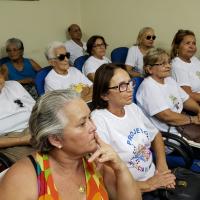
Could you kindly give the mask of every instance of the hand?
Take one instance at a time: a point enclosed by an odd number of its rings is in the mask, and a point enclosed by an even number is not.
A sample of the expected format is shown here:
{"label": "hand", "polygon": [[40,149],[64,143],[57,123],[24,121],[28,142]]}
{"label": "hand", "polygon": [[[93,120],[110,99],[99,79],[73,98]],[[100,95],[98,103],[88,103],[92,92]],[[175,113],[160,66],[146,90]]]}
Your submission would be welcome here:
{"label": "hand", "polygon": [[191,119],[192,124],[200,124],[200,122],[199,115],[195,116],[191,116],[190,115]]}
{"label": "hand", "polygon": [[81,98],[82,96],[83,100],[87,102],[91,100],[92,98],[92,91],[90,87],[86,86],[85,85],[82,89],[81,94]]}
{"label": "hand", "polygon": [[88,161],[91,162],[95,161],[98,164],[104,164],[110,167],[115,171],[119,171],[124,169],[125,165],[121,159],[119,157],[116,152],[112,149],[110,145],[107,144],[102,140],[100,138],[97,134],[95,134],[95,138],[97,143],[99,147],[93,154],[89,159]]}
{"label": "hand", "polygon": [[161,172],[156,172],[156,174],[154,176],[147,180],[148,185],[149,183],[150,189],[151,191],[155,190],[159,188],[164,188],[162,187],[167,188],[165,187],[170,188],[175,188],[175,180],[176,178],[174,174],[172,174],[170,170],[168,170],[164,172],[159,173]]}

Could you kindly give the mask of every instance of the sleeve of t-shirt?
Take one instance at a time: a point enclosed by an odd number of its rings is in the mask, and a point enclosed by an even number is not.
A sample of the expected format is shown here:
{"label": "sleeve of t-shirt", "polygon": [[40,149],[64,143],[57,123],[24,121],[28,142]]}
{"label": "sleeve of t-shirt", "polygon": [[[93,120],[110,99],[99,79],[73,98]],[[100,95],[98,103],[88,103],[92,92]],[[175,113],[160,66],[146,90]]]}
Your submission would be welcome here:
{"label": "sleeve of t-shirt", "polygon": [[183,102],[184,102],[189,99],[189,95],[179,86],[177,85],[180,96]]}
{"label": "sleeve of t-shirt", "polygon": [[136,65],[136,61],[135,52],[133,47],[130,47],[128,51],[128,53],[126,59],[125,64],[133,67]]}
{"label": "sleeve of t-shirt", "polygon": [[51,76],[51,72],[46,76],[45,80],[45,84],[44,89],[45,87],[45,92],[50,91],[61,89],[60,86],[56,80],[54,80],[55,78]]}
{"label": "sleeve of t-shirt", "polygon": [[75,68],[73,69],[76,70],[77,78],[79,77],[81,83],[86,84],[84,85],[92,86],[93,83],[82,73],[80,72],[81,71]]}
{"label": "sleeve of t-shirt", "polygon": [[99,136],[105,143],[110,144],[110,139],[107,129],[106,124],[104,120],[101,115],[100,115],[94,111],[91,114],[91,118],[93,121],[97,129],[97,133]]}
{"label": "sleeve of t-shirt", "polygon": [[180,86],[190,86],[189,75],[182,67],[177,64],[179,63],[174,63],[174,65],[172,61],[172,75],[174,79],[179,85]]}
{"label": "sleeve of t-shirt", "polygon": [[95,73],[95,67],[93,66],[94,64],[90,61],[90,57],[85,63],[83,67],[83,72],[85,75],[86,76],[90,73]]}
{"label": "sleeve of t-shirt", "polygon": [[144,124],[149,133],[149,137],[151,142],[152,142],[159,131],[150,121],[144,114],[141,109],[137,106],[138,116],[140,119]]}
{"label": "sleeve of t-shirt", "polygon": [[139,87],[138,91],[136,95],[138,104],[143,108],[148,115],[153,116],[158,113],[163,111],[167,109],[170,109],[169,105],[167,104],[165,99],[160,89],[156,88],[151,88],[147,87],[147,89],[144,85],[144,87]]}

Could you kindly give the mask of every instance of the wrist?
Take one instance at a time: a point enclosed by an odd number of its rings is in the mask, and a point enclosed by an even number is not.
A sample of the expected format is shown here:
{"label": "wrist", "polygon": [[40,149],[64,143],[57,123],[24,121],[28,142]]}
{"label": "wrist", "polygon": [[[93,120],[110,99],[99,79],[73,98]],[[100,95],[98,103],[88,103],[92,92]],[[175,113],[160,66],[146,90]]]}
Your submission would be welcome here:
{"label": "wrist", "polygon": [[189,118],[189,124],[192,124],[193,123],[192,116],[188,116]]}

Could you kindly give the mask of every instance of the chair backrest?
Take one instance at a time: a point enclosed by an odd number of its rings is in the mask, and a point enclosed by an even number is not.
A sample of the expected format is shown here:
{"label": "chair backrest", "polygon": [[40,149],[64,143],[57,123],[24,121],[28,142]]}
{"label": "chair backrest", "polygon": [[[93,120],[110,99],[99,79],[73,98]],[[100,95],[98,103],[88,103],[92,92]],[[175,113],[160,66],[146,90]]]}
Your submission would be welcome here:
{"label": "chair backrest", "polygon": [[10,61],[9,57],[4,57],[0,59],[0,66],[9,61]]}
{"label": "chair backrest", "polygon": [[37,74],[35,80],[35,84],[37,92],[39,96],[43,95],[45,93],[44,86],[45,82],[45,78],[52,68],[51,66],[49,66],[42,68]]}
{"label": "chair backrest", "polygon": [[74,67],[75,67],[81,71],[82,73],[82,68],[85,62],[89,57],[89,55],[85,55],[78,57],[74,62]]}
{"label": "chair backrest", "polygon": [[111,53],[111,60],[113,63],[120,64],[125,64],[126,59],[128,51],[128,47],[120,47],[113,49]]}
{"label": "chair backrest", "polygon": [[135,86],[133,92],[133,102],[137,104],[136,95],[138,88],[144,79],[143,77],[134,77],[133,79],[135,82]]}

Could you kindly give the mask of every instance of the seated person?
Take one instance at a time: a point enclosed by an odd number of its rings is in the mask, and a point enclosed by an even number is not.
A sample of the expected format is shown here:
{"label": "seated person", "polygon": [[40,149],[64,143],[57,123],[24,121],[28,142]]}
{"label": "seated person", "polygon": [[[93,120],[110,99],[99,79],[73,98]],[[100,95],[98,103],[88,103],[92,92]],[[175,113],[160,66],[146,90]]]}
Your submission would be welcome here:
{"label": "seated person", "polygon": [[197,51],[195,34],[192,31],[188,30],[179,30],[174,37],[172,44],[171,54],[172,64],[172,73],[173,77],[178,83],[185,91],[187,93],[196,101],[200,104],[200,61],[195,55],[196,51]]}
{"label": "seated person", "polygon": [[95,35],[91,37],[90,37],[88,41],[87,42],[87,52],[88,52],[90,56],[86,61],[83,66],[83,72],[93,83],[94,79],[94,76],[96,71],[102,64],[106,63],[110,63],[111,61],[105,56],[106,52],[107,43],[106,43],[104,38],[101,36]]}
{"label": "seated person", "polygon": [[143,76],[143,56],[147,53],[149,49],[153,47],[154,43],[154,41],[156,38],[153,28],[149,27],[143,27],[139,32],[137,39],[136,44],[129,48],[128,54],[127,55],[126,62],[125,62],[127,70],[131,76],[132,77],[139,76]]}
{"label": "seated person", "polygon": [[81,92],[82,96],[85,101],[87,101],[91,100],[92,90],[92,82],[86,77],[77,69],[75,67],[69,66],[69,60],[68,60],[70,55],[67,51],[65,46],[63,43],[55,41],[50,44],[47,48],[45,52],[45,55],[50,64],[53,68],[48,74],[45,79],[45,92],[55,90],[62,89],[66,89],[70,87],[72,87],[77,90],[75,91]]}
{"label": "seated person", "polygon": [[[93,97],[92,101],[93,105],[93,110],[91,115],[92,119],[97,127],[97,132],[102,139],[107,143],[111,145],[121,158],[127,165],[132,175],[136,180],[142,192],[149,192],[157,189],[161,187],[174,188],[175,181],[175,177],[169,170],[166,162],[164,144],[161,134],[145,116],[141,110],[136,104],[132,103],[132,96],[134,84],[123,65],[104,64],[96,71],[93,88]],[[156,158],[156,165],[154,165],[151,149],[151,146],[154,151]],[[144,195],[144,199],[150,198],[151,194],[149,193]]]}
{"label": "seated person", "polygon": [[35,99],[37,98],[37,94],[36,90],[34,86],[34,81],[36,74],[41,68],[34,60],[26,58],[23,57],[24,51],[24,46],[21,40],[20,40],[16,38],[12,38],[7,40],[6,45],[6,51],[10,60],[4,64],[2,66],[6,73],[8,80],[15,80],[22,84],[25,88]]}
{"label": "seated person", "polygon": [[28,146],[30,137],[30,134],[28,130],[28,122],[31,112],[32,108],[35,103],[34,99],[30,95],[18,82],[14,81],[5,81],[4,77],[1,73],[0,76],[0,132],[0,152],[4,154],[12,160],[13,162],[26,155],[32,152],[32,148]]}
{"label": "seated person", "polygon": [[[144,68],[146,77],[139,87],[136,95],[137,101],[139,105],[143,110],[148,117],[152,122],[160,131],[173,133],[178,135],[178,132],[175,127],[180,125],[193,124],[200,124],[200,106],[191,98],[189,96],[170,76],[171,69],[171,65],[169,56],[164,50],[152,48],[144,57]],[[190,111],[196,113],[196,116],[191,116],[181,113],[183,108]]]}
{"label": "seated person", "polygon": [[37,151],[30,156],[19,161],[12,166],[7,172],[0,183],[0,189],[1,199],[6,200],[16,199],[25,200],[36,200],[40,199],[57,200],[109,200],[141,200],[141,195],[136,183],[129,173],[128,169],[119,157],[110,146],[104,143],[97,135],[95,126],[90,118],[90,111],[86,104],[78,95],[74,90],[66,89],[68,90],[59,90],[46,93],[37,102],[33,109],[29,123],[30,131],[32,136],[31,140],[33,145]]}
{"label": "seated person", "polygon": [[81,40],[82,36],[82,32],[80,28],[77,24],[71,24],[68,28],[66,32],[66,34],[70,34],[68,35],[72,38],[64,43],[64,44],[66,48],[70,54],[70,56],[69,61],[70,65],[74,65],[74,62],[76,59],[77,58],[84,55],[86,52],[86,42],[85,42]]}

